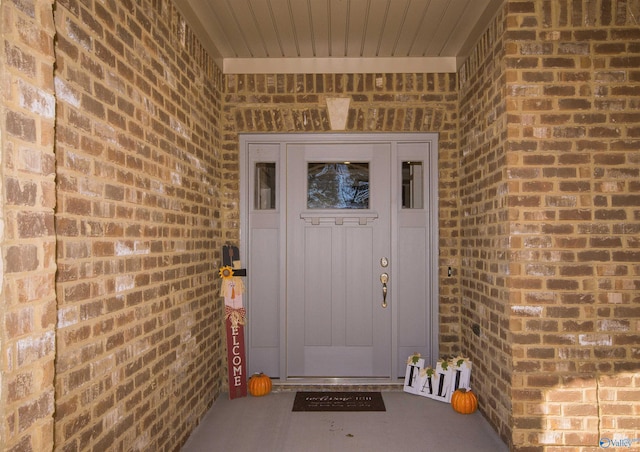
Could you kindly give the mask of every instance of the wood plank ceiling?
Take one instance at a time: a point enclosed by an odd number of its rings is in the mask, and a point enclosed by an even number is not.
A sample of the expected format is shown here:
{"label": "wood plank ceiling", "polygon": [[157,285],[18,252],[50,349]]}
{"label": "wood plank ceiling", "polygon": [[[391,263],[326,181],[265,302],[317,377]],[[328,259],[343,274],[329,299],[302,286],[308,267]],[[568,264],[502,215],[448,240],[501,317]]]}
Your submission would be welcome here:
{"label": "wood plank ceiling", "polygon": [[501,7],[504,0],[177,0],[176,5],[196,34],[226,73],[287,73],[378,72],[455,72],[489,22]]}

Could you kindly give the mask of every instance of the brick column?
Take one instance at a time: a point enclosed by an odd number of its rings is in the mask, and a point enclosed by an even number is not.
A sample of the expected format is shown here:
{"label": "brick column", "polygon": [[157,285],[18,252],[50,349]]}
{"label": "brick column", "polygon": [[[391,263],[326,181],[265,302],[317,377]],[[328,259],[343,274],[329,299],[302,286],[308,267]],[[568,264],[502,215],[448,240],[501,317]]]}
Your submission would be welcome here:
{"label": "brick column", "polygon": [[480,366],[475,375],[482,408],[514,451],[591,450],[607,439],[636,439],[640,416],[638,387],[640,311],[637,307],[639,288],[638,247],[639,217],[640,143],[638,107],[640,96],[640,29],[638,25],[638,1],[510,1],[485,33],[461,73],[461,174],[463,347]]}
{"label": "brick column", "polygon": [[640,369],[638,339],[640,330],[638,234],[640,230],[640,152],[640,136],[638,132],[640,96],[640,28],[638,22],[638,2],[618,1],[560,1],[509,2],[506,36],[510,166],[509,175],[512,260],[510,320],[513,356],[513,439],[517,450],[553,450],[568,446],[580,451],[598,447],[600,440],[637,437],[640,415],[628,402],[640,401],[635,375]]}
{"label": "brick column", "polygon": [[29,450],[47,451],[53,449],[54,375],[56,308],[54,278],[56,269],[55,260],[54,209],[55,204],[54,127],[55,107],[52,78],[54,64],[52,5],[50,0],[38,0],[30,2],[0,2],[0,37],[2,41],[2,56],[0,60],[1,123],[0,128],[1,177],[0,238],[2,253],[0,308],[0,413],[0,449],[8,451]]}

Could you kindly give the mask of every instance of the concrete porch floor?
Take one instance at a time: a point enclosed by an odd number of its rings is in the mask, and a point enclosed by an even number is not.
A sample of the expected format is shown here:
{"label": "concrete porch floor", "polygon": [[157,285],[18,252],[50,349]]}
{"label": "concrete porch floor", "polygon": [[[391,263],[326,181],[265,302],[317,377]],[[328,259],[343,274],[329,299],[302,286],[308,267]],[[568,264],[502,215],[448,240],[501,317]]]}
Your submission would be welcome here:
{"label": "concrete porch floor", "polygon": [[494,452],[509,451],[507,447],[479,412],[469,415],[462,415],[454,412],[449,404],[399,391],[382,391],[386,412],[291,412],[296,391],[273,392],[265,397],[249,397],[229,400],[227,394],[221,394],[183,447],[182,452],[243,451],[291,452],[386,451],[401,451]]}

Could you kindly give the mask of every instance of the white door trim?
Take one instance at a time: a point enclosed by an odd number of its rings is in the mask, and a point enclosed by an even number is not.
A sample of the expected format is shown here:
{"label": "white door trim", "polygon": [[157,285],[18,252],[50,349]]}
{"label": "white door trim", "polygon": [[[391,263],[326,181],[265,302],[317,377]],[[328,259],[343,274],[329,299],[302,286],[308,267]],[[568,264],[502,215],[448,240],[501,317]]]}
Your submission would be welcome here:
{"label": "white door trim", "polygon": [[[251,222],[255,215],[250,207],[251,164],[249,156],[249,147],[264,147],[277,163],[277,207],[272,213],[278,232],[271,236],[280,244],[273,251],[273,264],[269,269],[281,289],[286,287],[286,210],[282,203],[286,198],[286,145],[290,143],[369,143],[392,142],[392,185],[400,176],[398,147],[405,144],[426,144],[430,151],[424,158],[425,165],[425,181],[428,187],[426,203],[430,209],[423,212],[427,226],[425,242],[431,251],[427,257],[425,276],[428,323],[423,355],[434,364],[439,354],[438,225],[438,160],[437,133],[334,133],[312,134],[301,133],[285,134],[240,134],[240,252],[242,263],[247,269],[245,304],[248,311],[248,323],[245,329],[249,372],[263,371],[264,360],[279,359],[278,367],[266,372],[284,380],[287,374],[286,355],[286,317],[286,295],[283,290],[273,294],[272,309],[279,311],[278,332],[267,331],[269,346],[264,348],[266,358],[261,358],[262,348],[263,332],[252,329],[252,322],[260,322],[259,318],[253,317],[255,305],[260,295],[255,292],[256,287],[252,287],[252,272],[257,270],[248,251],[251,246]],[[397,303],[391,303],[392,315],[392,374],[390,382],[395,383],[403,376],[402,368],[407,356],[399,356],[398,349],[406,350],[398,345],[398,312]],[[396,211],[400,205],[400,189],[392,190],[391,210]],[[391,237],[397,238],[399,231],[396,215],[391,216]],[[390,259],[392,263],[398,262],[397,246],[393,245]],[[391,280],[397,279],[391,270]],[[252,358],[256,367],[252,369]],[[251,341],[260,336],[259,341]]]}

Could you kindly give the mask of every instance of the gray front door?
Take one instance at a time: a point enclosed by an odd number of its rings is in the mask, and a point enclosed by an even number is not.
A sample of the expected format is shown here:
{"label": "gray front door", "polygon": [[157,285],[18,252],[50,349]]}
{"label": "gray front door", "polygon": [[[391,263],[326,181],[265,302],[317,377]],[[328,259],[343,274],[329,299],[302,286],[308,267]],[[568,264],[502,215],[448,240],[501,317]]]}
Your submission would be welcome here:
{"label": "gray front door", "polygon": [[[246,331],[249,373],[262,372],[282,380],[301,378],[378,378],[396,381],[404,375],[407,356],[418,352],[433,365],[438,356],[438,269],[437,134],[318,134],[241,134],[241,261],[247,268],[245,301],[248,312]],[[387,308],[383,307],[381,273],[387,273]]]}
{"label": "gray front door", "polygon": [[286,151],[287,159],[287,373],[288,377],[391,377],[391,310],[383,302],[383,285],[379,276],[389,270],[381,265],[381,260],[390,258],[390,143],[352,143],[312,144],[289,144]]}

